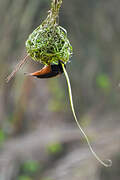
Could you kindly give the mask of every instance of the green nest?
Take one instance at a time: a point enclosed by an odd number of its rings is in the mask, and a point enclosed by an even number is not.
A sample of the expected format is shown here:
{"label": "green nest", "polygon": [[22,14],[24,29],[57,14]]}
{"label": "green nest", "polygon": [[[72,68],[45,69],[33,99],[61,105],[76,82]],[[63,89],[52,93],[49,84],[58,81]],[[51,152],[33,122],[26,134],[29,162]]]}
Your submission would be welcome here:
{"label": "green nest", "polygon": [[72,53],[72,47],[67,37],[67,33],[66,30],[56,24],[56,25],[49,26],[45,26],[42,24],[37,28],[30,34],[28,39],[26,42],[26,46],[28,54],[32,57],[33,60],[38,61],[46,65],[51,64],[57,64],[59,60],[63,61],[66,64],[70,57]]}

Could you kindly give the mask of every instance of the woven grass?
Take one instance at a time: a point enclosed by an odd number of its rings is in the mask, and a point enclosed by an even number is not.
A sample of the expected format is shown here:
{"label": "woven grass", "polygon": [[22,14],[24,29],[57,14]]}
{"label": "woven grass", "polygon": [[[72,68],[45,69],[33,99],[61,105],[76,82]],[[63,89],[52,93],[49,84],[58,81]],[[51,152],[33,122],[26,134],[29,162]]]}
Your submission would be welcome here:
{"label": "woven grass", "polygon": [[35,29],[29,36],[26,42],[26,46],[27,52],[31,57],[33,60],[37,61],[46,65],[51,64],[57,64],[59,60],[63,61],[66,64],[72,54],[72,47],[67,37],[67,32],[65,29],[58,25],[57,20],[59,12],[59,9],[62,3],[62,0],[55,1],[53,0],[51,5],[51,9],[47,17],[40,26]]}

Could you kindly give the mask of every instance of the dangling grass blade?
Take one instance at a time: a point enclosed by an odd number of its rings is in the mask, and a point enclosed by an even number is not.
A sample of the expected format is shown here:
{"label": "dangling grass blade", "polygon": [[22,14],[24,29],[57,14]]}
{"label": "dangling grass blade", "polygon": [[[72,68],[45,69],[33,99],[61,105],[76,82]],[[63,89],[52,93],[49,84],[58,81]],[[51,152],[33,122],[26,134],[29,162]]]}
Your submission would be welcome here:
{"label": "dangling grass blade", "polygon": [[13,78],[16,73],[25,63],[28,59],[29,55],[27,55],[23,58],[25,59],[23,59],[17,64],[15,68],[12,72],[7,78],[6,81],[7,83]]}
{"label": "dangling grass blade", "polygon": [[72,94],[72,92],[69,78],[66,70],[64,64],[62,64],[63,69],[66,79],[68,87],[69,93],[69,95],[70,103],[73,115],[78,127],[80,130],[87,143],[90,150],[94,156],[102,165],[106,167],[110,167],[112,165],[112,161],[108,159],[107,158],[106,162],[102,161],[99,157],[95,152],[92,147],[88,138],[86,134],[79,123],[77,118],[76,115],[74,108]]}

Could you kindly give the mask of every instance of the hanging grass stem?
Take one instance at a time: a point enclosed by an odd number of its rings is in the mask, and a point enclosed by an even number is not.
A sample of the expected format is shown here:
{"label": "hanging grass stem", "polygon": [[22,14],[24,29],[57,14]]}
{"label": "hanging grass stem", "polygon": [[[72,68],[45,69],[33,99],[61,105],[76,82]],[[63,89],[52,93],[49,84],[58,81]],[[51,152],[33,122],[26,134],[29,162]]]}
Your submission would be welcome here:
{"label": "hanging grass stem", "polygon": [[92,147],[88,138],[86,134],[79,123],[77,118],[76,115],[74,108],[73,102],[72,93],[70,82],[67,72],[64,66],[64,64],[62,64],[63,69],[66,79],[68,87],[69,95],[70,102],[71,108],[73,115],[78,127],[80,130],[87,143],[90,150],[93,155],[102,165],[106,167],[110,167],[112,165],[112,161],[108,159],[104,161],[103,162],[95,152]]}

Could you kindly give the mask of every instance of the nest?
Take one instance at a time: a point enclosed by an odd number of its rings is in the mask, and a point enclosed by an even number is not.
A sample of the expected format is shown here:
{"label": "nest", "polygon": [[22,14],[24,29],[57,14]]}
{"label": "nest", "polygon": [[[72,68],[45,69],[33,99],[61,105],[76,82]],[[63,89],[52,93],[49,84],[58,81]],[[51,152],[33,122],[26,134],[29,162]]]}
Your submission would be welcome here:
{"label": "nest", "polygon": [[20,61],[12,72],[7,78],[6,81],[9,82],[15,74],[27,61],[29,56],[34,60],[44,64],[46,65],[53,64],[58,64],[59,60],[63,61],[64,64],[66,64],[72,54],[72,47],[67,37],[67,33],[65,29],[58,25],[57,20],[59,17],[59,10],[61,6],[62,2],[62,0],[52,0],[51,5],[51,9],[49,10],[47,18],[43,21],[41,25],[34,30],[29,36],[26,42],[27,55]]}
{"label": "nest", "polygon": [[67,33],[66,30],[57,24],[56,19],[58,18],[59,10],[60,7],[62,3],[62,0],[52,0],[51,9],[47,17],[40,26],[33,31],[29,36],[27,41],[26,42],[27,53],[30,55],[33,60],[38,61],[46,65],[51,64],[57,64],[59,60],[63,61],[66,65],[66,63],[69,59],[72,53],[72,47],[67,37]]}
{"label": "nest", "polygon": [[33,60],[38,61],[42,63],[47,65],[53,63],[53,64],[57,64],[58,62],[58,60],[62,60],[65,64],[68,61],[72,53],[72,47],[70,44],[69,39],[68,41],[66,30],[65,30],[61,27],[57,25],[52,27],[44,27],[41,25],[31,33],[26,43],[27,53],[31,56]]}

